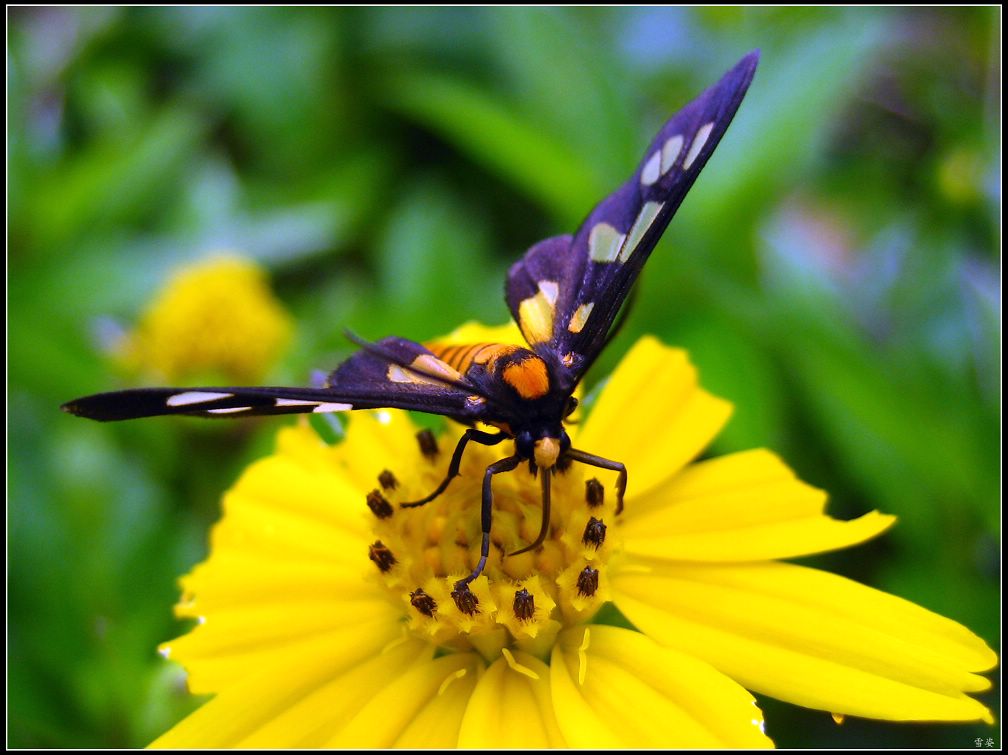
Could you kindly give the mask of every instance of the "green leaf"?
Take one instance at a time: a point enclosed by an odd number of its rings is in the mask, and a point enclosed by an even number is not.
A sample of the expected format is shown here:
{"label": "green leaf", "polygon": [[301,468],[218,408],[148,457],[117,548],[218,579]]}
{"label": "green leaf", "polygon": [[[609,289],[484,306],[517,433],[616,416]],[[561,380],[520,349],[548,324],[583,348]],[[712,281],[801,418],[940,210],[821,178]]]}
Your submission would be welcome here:
{"label": "green leaf", "polygon": [[388,105],[436,132],[484,166],[547,207],[564,227],[574,227],[609,188],[565,142],[549,134],[519,113],[518,109],[502,104],[499,96],[489,95],[473,84],[451,76],[425,71],[401,75],[388,81],[382,90]]}

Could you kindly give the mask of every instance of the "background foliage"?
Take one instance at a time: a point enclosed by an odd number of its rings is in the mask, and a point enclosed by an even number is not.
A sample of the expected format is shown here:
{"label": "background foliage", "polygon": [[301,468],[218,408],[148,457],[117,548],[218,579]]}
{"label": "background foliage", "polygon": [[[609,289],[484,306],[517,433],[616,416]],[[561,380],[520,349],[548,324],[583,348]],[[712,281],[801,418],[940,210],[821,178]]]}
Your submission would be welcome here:
{"label": "background foliage", "polygon": [[[304,384],[313,368],[331,368],[350,352],[342,327],[372,338],[394,333],[423,340],[471,318],[500,323],[507,315],[501,292],[506,267],[539,238],[572,230],[591,206],[627,176],[660,123],[750,49],[762,47],[762,64],[739,116],[647,266],[633,316],[592,376],[603,376],[641,332],[689,347],[708,387],[737,405],[714,453],[765,445],[779,451],[804,479],[831,492],[831,512],[845,519],[875,508],[900,515],[898,528],[872,545],[813,560],[959,620],[999,648],[1000,176],[1000,11],[996,8],[796,9],[127,8],[8,8],[8,743],[16,747],[115,747],[144,745],[192,707],[179,672],[155,655],[156,644],[184,630],[171,617],[176,578],[202,557],[221,494],[250,460],[267,452],[281,420],[231,424],[167,419],[103,426],[60,414],[63,400],[129,382],[100,346],[110,318],[131,324],[172,269],[222,248],[239,250],[265,264],[297,324],[296,340],[267,382]],[[769,734],[782,746],[970,747],[997,732],[984,726],[880,724],[849,719],[839,727],[827,716],[764,700]],[[984,699],[999,714],[997,690]]]}

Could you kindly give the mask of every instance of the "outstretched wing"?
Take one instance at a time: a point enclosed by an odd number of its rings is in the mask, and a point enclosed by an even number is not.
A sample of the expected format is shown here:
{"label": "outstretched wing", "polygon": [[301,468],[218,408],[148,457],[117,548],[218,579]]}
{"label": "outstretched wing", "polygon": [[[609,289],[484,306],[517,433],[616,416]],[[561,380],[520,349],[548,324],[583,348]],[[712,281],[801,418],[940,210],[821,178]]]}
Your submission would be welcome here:
{"label": "outstretched wing", "polygon": [[760,53],[753,51],[736,64],[720,81],[682,109],[665,124],[646,151],[643,160],[629,180],[595,207],[574,235],[549,238],[533,246],[509,272],[505,295],[512,313],[532,348],[550,363],[556,377],[566,387],[573,388],[603,348],[618,313],[653,248],[732,121],[754,75]]}
{"label": "outstretched wing", "polygon": [[423,346],[408,340],[391,337],[374,343],[360,342],[363,348],[330,374],[323,388],[256,387],[146,388],[103,393],[76,399],[63,405],[63,411],[101,421],[123,420],[151,416],[181,414],[213,418],[232,418],[256,415],[335,412],[374,408],[401,408],[442,415],[468,423],[493,418],[496,414],[492,398],[481,394],[479,387]]}

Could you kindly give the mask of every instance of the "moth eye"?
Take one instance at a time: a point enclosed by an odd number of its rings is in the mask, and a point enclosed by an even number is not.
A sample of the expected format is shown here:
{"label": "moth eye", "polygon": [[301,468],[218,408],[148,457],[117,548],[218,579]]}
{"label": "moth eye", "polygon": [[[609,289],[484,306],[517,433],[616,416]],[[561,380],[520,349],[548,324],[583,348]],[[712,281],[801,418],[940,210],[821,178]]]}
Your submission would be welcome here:
{"label": "moth eye", "polygon": [[516,451],[524,458],[531,458],[534,452],[534,442],[531,433],[527,431],[521,431],[515,438]]}
{"label": "moth eye", "polygon": [[572,396],[568,399],[567,404],[564,411],[564,416],[565,418],[571,415],[577,408],[579,404],[578,399]]}

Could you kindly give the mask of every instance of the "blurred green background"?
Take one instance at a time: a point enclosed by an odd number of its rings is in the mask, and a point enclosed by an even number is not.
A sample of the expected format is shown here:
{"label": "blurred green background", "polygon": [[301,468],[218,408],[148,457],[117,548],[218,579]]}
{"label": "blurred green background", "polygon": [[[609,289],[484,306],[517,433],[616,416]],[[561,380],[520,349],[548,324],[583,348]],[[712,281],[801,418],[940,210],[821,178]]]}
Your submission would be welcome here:
{"label": "blurred green background", "polygon": [[[711,454],[765,445],[781,453],[804,479],[831,492],[830,513],[846,519],[876,508],[900,516],[896,529],[869,545],[809,561],[908,598],[968,625],[995,648],[1000,647],[1000,8],[202,9],[8,8],[8,745],[16,747],[142,747],[193,707],[180,672],[158,658],[155,647],[185,629],[171,617],[177,578],[202,557],[221,494],[251,460],[268,452],[282,419],[226,424],[174,418],[102,426],[62,414],[57,407],[71,397],[132,384],[101,346],[111,322],[132,325],[173,269],[227,247],[265,264],[296,323],[296,338],[266,382],[305,385],[313,368],[330,369],[350,352],[344,326],[370,339],[397,333],[420,341],[474,317],[496,324],[508,317],[501,290],[506,268],[539,238],[573,230],[592,205],[627,177],[660,124],[752,48],[762,48],[761,66],[740,113],[647,266],[632,316],[591,377],[604,376],[641,332],[690,348],[707,388],[735,402],[736,414]],[[973,747],[999,730],[979,725],[903,725],[847,720],[762,699],[769,733],[781,747]],[[982,697],[1000,717],[999,691]]]}

